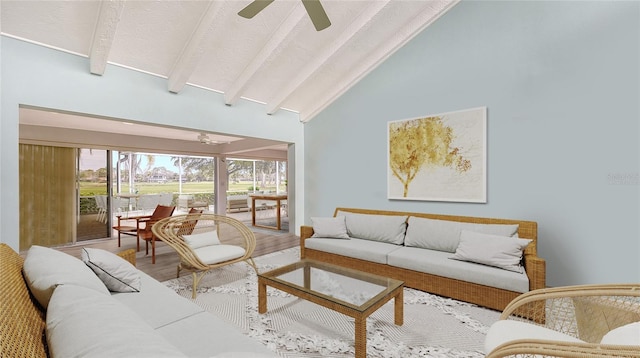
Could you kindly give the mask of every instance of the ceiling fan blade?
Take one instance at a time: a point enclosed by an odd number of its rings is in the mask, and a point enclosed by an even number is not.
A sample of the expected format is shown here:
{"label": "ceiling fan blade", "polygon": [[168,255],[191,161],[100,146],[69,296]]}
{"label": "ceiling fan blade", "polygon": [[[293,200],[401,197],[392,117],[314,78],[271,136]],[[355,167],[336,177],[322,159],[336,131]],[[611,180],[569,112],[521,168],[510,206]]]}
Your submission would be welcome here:
{"label": "ceiling fan blade", "polygon": [[254,1],[241,10],[238,14],[239,15],[245,18],[250,19],[252,18],[265,8],[275,0],[254,0]]}
{"label": "ceiling fan blade", "polygon": [[324,9],[319,0],[302,0],[302,2],[313,23],[313,24],[317,31],[320,31],[330,26],[331,23]]}

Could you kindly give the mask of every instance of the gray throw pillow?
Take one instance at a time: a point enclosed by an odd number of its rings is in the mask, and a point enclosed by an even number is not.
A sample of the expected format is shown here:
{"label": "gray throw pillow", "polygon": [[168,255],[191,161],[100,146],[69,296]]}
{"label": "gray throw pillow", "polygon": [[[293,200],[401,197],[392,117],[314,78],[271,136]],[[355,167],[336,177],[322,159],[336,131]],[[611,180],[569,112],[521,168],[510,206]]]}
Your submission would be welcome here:
{"label": "gray throw pillow", "polygon": [[93,270],[93,271],[109,290],[113,292],[140,292],[141,284],[140,276],[138,270],[131,263],[115,254],[105,250],[90,248],[83,248],[81,255],[84,263]]}
{"label": "gray throw pillow", "polygon": [[348,239],[350,238],[347,232],[345,217],[343,216],[338,216],[336,217],[311,217],[314,233],[311,237],[320,238],[329,238]]}
{"label": "gray throw pillow", "polygon": [[479,233],[463,230],[460,237],[460,243],[452,259],[471,262],[478,263],[520,273],[524,273],[524,269],[521,264],[524,249],[533,240],[501,236]]}

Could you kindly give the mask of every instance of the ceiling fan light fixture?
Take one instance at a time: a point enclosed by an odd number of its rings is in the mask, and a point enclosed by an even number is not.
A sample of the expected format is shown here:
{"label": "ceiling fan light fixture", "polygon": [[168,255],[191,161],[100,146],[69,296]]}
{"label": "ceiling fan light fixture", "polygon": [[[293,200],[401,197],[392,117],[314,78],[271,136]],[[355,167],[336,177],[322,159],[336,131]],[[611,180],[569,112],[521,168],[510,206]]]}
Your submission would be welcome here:
{"label": "ceiling fan light fixture", "polygon": [[[313,24],[317,31],[320,31],[325,29],[331,25],[331,23],[320,1],[321,0],[301,0]],[[255,0],[238,12],[239,16],[249,19],[251,19],[273,2],[275,0]]]}

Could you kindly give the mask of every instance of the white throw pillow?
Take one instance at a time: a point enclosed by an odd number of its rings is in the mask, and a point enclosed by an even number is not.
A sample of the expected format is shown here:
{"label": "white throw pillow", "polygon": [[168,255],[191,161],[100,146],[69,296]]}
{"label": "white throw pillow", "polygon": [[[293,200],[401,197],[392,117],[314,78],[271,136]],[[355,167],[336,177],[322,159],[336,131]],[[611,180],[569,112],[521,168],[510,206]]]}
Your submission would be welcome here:
{"label": "white throw pillow", "polygon": [[73,284],[89,288],[108,296],[109,292],[105,285],[96,275],[92,270],[79,259],[63,252],[53,249],[35,245],[28,250],[23,267],[23,271],[26,279],[27,284],[31,292],[39,303],[46,309],[56,286],[63,284]]}
{"label": "white throw pillow", "polygon": [[524,272],[521,262],[524,248],[533,240],[493,235],[463,230],[460,237],[460,243],[452,259],[467,261],[488,265],[520,273]]}
{"label": "white throw pillow", "polygon": [[185,355],[152,328],[134,311],[109,295],[103,295],[94,290],[70,284],[66,284],[57,287],[52,295],[46,315],[46,336],[49,349],[52,357],[163,357],[185,357]]}
{"label": "white throw pillow", "polygon": [[347,232],[350,237],[355,238],[385,242],[400,245],[402,245],[405,237],[407,216],[364,214],[340,211],[335,215],[344,215],[346,219]]}
{"label": "white throw pillow", "polygon": [[83,248],[81,253],[82,261],[93,270],[93,271],[102,281],[107,288],[113,292],[140,292],[141,280],[138,270],[131,263],[115,254],[105,250],[90,248]]}
{"label": "white throw pillow", "polygon": [[221,243],[215,230],[208,231],[189,235],[184,235],[181,237],[185,240],[186,244],[190,246],[193,250],[203,247],[215,245],[219,245]]}
{"label": "white throw pillow", "polygon": [[640,322],[635,322],[616,328],[610,331],[604,335],[600,343],[602,344],[619,345],[633,345],[640,346]]}
{"label": "white throw pillow", "polygon": [[404,244],[407,246],[423,248],[447,252],[455,252],[459,244],[461,231],[465,230],[482,233],[504,236],[513,236],[517,233],[519,225],[515,224],[487,224],[471,223],[416,217],[409,217],[406,236]]}
{"label": "white throw pillow", "polygon": [[346,221],[344,216],[338,216],[336,217],[311,217],[314,233],[312,237],[326,238],[330,238],[349,239],[349,235],[347,234]]}

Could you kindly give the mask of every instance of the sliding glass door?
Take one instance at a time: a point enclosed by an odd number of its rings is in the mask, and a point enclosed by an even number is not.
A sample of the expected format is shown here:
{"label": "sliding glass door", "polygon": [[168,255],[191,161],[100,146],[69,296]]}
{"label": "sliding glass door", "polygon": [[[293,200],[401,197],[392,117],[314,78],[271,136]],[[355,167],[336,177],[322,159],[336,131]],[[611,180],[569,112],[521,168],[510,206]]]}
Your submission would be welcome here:
{"label": "sliding glass door", "polygon": [[111,214],[109,208],[110,199],[108,193],[109,174],[107,170],[108,166],[108,157],[109,151],[100,149],[77,149],[77,229],[76,240],[79,241],[110,237],[110,220]]}

